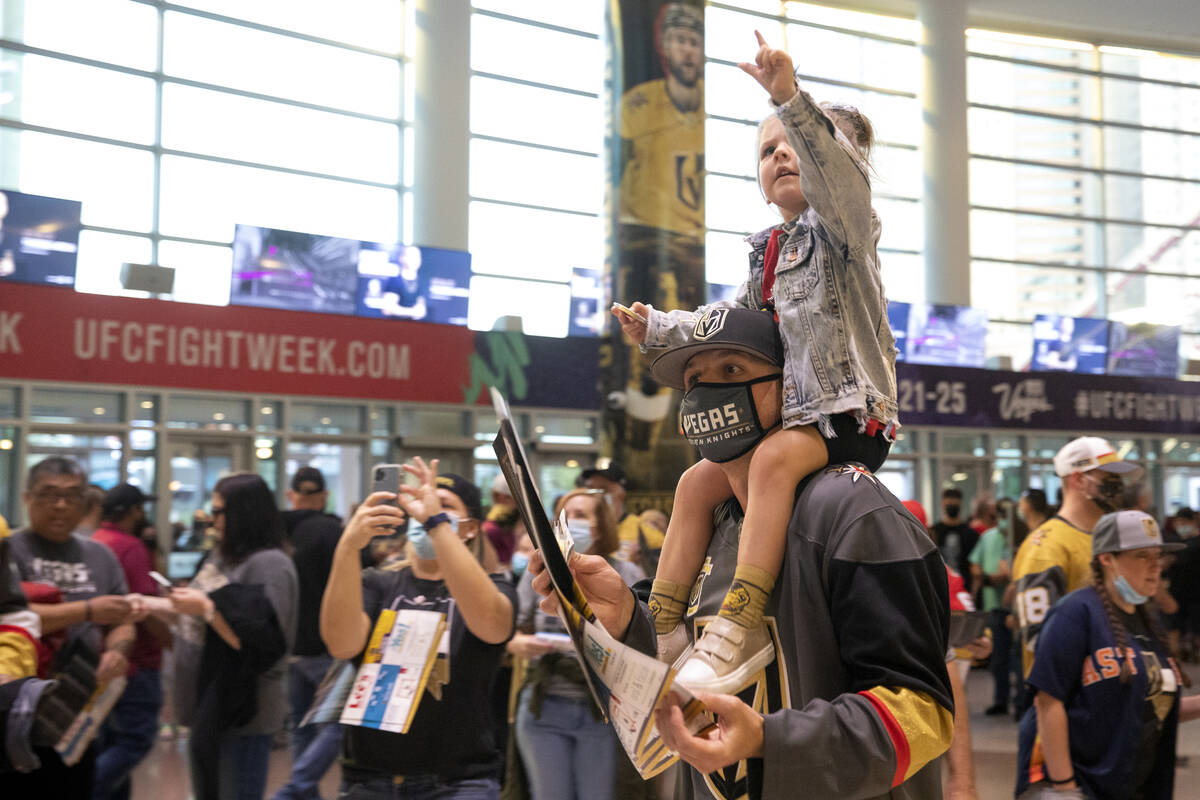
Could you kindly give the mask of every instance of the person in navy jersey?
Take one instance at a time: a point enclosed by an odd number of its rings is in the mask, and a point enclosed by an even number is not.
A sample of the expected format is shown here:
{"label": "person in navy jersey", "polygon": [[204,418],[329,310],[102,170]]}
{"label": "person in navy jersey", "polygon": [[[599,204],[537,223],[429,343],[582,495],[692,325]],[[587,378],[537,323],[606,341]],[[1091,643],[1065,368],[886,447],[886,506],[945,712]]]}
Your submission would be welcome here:
{"label": "person in navy jersey", "polygon": [[[1154,519],[1141,511],[1129,510],[1103,515],[1092,532],[1092,583],[1069,594],[1052,609],[1038,638],[1033,666],[1028,681],[1034,704],[1021,720],[1016,795],[1021,798],[1087,798],[1091,800],[1164,800],[1173,796],[1177,723],[1181,720],[1180,685],[1191,683],[1171,656],[1157,613],[1146,604],[1160,583],[1162,554],[1181,545],[1165,542]],[[1186,720],[1200,715],[1190,697],[1181,716]]]}

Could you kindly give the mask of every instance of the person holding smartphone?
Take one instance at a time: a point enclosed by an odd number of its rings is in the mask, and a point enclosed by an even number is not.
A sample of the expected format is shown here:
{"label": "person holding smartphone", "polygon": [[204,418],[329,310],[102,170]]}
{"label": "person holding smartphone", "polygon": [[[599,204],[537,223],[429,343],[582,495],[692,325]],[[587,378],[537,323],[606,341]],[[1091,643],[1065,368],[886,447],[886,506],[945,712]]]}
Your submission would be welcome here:
{"label": "person holding smartphone", "polygon": [[[416,478],[416,486],[396,484],[396,492],[375,491],[360,505],[348,523],[337,548],[321,608],[319,631],[332,656],[360,663],[365,646],[381,612],[386,609],[418,609],[444,612],[447,616],[449,681],[427,685],[407,734],[350,726],[345,728],[342,798],[352,800],[417,798],[498,798],[501,757],[494,740],[489,696],[515,622],[516,592],[507,573],[488,574],[483,565],[485,549],[481,529],[481,491],[464,477],[437,474],[438,461],[416,458],[402,469]],[[414,521],[407,534],[411,560],[393,569],[362,569],[359,551],[370,539],[405,519],[397,501]]]}

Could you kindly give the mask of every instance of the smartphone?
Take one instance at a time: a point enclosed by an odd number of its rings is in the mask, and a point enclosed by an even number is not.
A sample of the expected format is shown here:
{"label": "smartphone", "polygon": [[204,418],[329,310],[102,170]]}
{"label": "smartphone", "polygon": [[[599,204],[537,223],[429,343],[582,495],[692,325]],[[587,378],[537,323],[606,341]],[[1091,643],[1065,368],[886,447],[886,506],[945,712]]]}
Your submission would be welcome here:
{"label": "smartphone", "polygon": [[158,571],[151,570],[148,575],[163,589],[169,592],[172,588],[172,583]]}
{"label": "smartphone", "polygon": [[[406,475],[400,464],[379,464],[372,468],[372,480],[371,493],[380,492],[389,492],[396,495],[402,480]],[[400,508],[398,497],[385,501],[386,504]]]}
{"label": "smartphone", "polygon": [[990,617],[989,612],[977,611],[970,612],[952,612],[950,621],[949,642],[950,646],[954,648],[964,647],[983,635],[987,628]]}
{"label": "smartphone", "polygon": [[613,309],[619,311],[627,316],[649,326],[647,318],[637,313],[631,309],[615,301],[612,306]]}

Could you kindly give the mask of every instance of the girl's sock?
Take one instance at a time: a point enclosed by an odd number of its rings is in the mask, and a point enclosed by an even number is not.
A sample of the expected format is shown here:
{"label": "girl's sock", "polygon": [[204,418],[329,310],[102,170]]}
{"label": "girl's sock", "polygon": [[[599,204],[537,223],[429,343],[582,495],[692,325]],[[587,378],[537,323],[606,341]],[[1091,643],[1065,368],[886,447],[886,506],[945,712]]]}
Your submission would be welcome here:
{"label": "girl's sock", "polygon": [[740,564],[736,567],[735,575],[718,615],[742,627],[753,628],[761,624],[766,602],[775,584],[776,576],[758,567]]}
{"label": "girl's sock", "polygon": [[680,623],[685,612],[690,591],[690,586],[659,578],[654,578],[648,606],[654,619],[656,634],[667,634]]}

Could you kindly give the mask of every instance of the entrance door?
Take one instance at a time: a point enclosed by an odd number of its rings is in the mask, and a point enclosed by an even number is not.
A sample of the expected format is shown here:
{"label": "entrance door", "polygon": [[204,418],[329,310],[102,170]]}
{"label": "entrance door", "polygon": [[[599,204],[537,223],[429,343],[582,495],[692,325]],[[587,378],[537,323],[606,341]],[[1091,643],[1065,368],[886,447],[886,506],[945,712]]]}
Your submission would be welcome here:
{"label": "entrance door", "polygon": [[213,488],[220,478],[233,473],[246,471],[249,466],[248,442],[241,439],[204,438],[177,438],[173,436],[168,444],[170,505],[169,518],[171,525],[179,524],[190,530],[197,509],[207,509]]}

